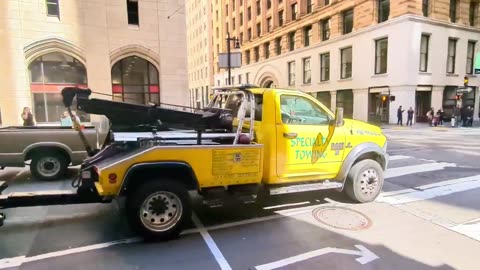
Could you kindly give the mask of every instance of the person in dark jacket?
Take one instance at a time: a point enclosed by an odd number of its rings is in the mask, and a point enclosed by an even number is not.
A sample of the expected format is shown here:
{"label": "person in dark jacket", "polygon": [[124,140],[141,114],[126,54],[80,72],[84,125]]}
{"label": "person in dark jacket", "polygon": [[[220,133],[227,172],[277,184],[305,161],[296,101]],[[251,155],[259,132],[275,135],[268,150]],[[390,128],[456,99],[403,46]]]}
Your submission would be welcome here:
{"label": "person in dark jacket", "polygon": [[21,115],[21,116],[23,120],[23,126],[34,126],[33,113],[32,115],[31,111],[29,107],[24,107],[23,112]]}
{"label": "person in dark jacket", "polygon": [[400,105],[397,111],[397,125],[399,125],[403,126],[403,114],[404,110],[403,110],[401,105]]}
{"label": "person in dark jacket", "polygon": [[412,126],[412,122],[414,113],[414,111],[411,106],[407,112],[407,122],[406,124],[408,127],[409,123],[411,127]]}

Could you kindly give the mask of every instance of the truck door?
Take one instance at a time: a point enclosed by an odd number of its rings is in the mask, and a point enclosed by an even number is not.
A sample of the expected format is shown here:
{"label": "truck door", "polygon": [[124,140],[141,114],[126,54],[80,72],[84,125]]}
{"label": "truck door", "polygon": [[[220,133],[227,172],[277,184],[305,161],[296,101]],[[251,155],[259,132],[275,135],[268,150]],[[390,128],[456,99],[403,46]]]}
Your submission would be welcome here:
{"label": "truck door", "polygon": [[329,125],[329,122],[334,119],[334,115],[330,112],[319,102],[312,97],[293,93],[278,93],[276,96],[276,136],[277,158],[277,174],[280,182],[311,181],[333,178],[338,172],[343,159],[345,140],[344,130],[343,127],[336,127]]}

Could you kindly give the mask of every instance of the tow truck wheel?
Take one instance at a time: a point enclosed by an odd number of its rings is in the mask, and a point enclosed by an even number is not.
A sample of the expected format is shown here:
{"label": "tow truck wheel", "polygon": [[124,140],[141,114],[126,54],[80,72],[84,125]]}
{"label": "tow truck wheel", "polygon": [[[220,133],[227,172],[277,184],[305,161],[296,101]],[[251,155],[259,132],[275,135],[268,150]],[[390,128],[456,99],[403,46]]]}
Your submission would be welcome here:
{"label": "tow truck wheel", "polygon": [[65,175],[68,168],[67,160],[62,154],[51,151],[47,151],[33,154],[30,166],[30,171],[34,177],[43,180],[55,180]]}
{"label": "tow truck wheel", "polygon": [[381,191],[383,186],[384,180],[384,175],[383,170],[379,163],[374,160],[368,159],[367,160],[363,160],[353,165],[348,174],[345,185],[345,191],[349,198],[356,202],[363,203],[374,201]]}
{"label": "tow truck wheel", "polygon": [[127,216],[129,224],[133,230],[141,235],[148,240],[167,240],[178,237],[185,225],[190,219],[192,214],[190,197],[186,188],[180,184],[171,181],[159,180],[147,182],[134,191],[127,200]]}

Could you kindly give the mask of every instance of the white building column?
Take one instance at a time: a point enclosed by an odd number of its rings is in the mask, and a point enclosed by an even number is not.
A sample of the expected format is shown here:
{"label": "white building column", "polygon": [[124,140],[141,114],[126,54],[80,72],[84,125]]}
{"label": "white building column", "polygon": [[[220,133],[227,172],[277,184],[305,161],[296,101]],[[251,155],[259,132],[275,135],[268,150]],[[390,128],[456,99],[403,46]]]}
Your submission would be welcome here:
{"label": "white building column", "polygon": [[437,110],[438,112],[438,109],[442,108],[443,102],[443,94],[445,87],[443,86],[433,86],[432,88],[431,103],[431,107],[433,107],[436,113]]}
{"label": "white building column", "polygon": [[415,108],[415,104],[416,86],[391,86],[390,89],[390,95],[395,96],[395,101],[390,103],[389,114],[389,124],[397,124],[397,111],[400,105],[405,110],[403,114],[403,124],[405,124],[407,120],[407,112],[410,107]]}
{"label": "white building column", "polygon": [[337,95],[336,91],[330,91],[331,99],[331,109],[335,114],[336,106],[336,93]]}
{"label": "white building column", "polygon": [[353,119],[360,120],[367,122],[368,120],[368,89],[366,88],[364,89],[356,89],[352,90],[353,94]]}

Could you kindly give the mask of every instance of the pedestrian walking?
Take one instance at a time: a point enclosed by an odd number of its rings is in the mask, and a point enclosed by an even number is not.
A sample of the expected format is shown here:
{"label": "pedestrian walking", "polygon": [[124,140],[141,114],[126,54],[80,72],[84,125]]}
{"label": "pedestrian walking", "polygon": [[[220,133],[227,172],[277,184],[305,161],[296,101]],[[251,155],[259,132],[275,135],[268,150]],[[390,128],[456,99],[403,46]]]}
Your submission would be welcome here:
{"label": "pedestrian walking", "polygon": [[411,127],[412,126],[412,122],[414,113],[414,111],[411,106],[407,112],[407,122],[406,124],[408,127],[409,123]]}
{"label": "pedestrian walking", "polygon": [[397,111],[397,125],[399,125],[403,126],[403,114],[404,110],[403,110],[401,105],[400,105]]}
{"label": "pedestrian walking", "polygon": [[444,116],[443,111],[444,110],[440,109],[436,112],[438,113],[436,114],[438,118],[438,125],[443,125]]}
{"label": "pedestrian walking", "polygon": [[434,112],[434,108],[432,107],[427,113],[426,115],[428,120],[429,126],[432,126],[433,124]]}

